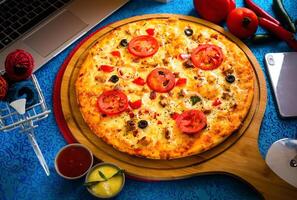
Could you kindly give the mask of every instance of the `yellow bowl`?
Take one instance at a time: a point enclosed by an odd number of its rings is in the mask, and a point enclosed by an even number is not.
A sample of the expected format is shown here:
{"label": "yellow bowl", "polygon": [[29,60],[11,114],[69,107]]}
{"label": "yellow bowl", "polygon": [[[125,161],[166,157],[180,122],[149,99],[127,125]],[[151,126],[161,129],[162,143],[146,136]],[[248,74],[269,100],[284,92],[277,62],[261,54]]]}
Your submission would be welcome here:
{"label": "yellow bowl", "polygon": [[[112,176],[120,170],[121,170],[119,167],[111,163],[99,163],[92,167],[91,169],[86,176],[85,181],[85,183],[99,180],[103,182],[98,183],[93,186],[87,186],[87,190],[94,196],[100,198],[105,198],[105,199],[114,197],[119,194],[122,190],[124,186],[125,182],[125,174],[123,173],[122,172],[121,176],[117,176],[110,178]],[[100,176],[99,171],[103,173],[105,177],[109,179],[106,181]]]}

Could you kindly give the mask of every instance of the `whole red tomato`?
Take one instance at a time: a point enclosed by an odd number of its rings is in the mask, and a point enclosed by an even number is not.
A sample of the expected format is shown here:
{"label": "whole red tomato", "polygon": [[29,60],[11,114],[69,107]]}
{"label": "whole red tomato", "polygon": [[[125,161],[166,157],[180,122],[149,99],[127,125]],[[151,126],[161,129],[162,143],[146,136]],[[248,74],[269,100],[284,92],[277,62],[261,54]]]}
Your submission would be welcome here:
{"label": "whole red tomato", "polygon": [[229,13],[227,20],[227,26],[231,33],[238,37],[239,38],[243,39],[247,38],[251,36],[257,31],[258,25],[258,19],[256,15],[252,10],[245,8],[237,8],[235,9]]}
{"label": "whole red tomato", "polygon": [[215,23],[219,23],[226,19],[230,11],[231,11],[236,8],[235,1],[233,0],[193,0],[195,8],[198,13],[202,18],[212,22]]}

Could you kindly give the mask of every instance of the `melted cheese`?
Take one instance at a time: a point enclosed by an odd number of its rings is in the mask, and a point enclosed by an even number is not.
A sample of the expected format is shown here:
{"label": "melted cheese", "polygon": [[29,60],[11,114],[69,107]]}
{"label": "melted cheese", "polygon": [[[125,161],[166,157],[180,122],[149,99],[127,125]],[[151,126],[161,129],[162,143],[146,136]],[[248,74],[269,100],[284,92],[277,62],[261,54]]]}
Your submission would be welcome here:
{"label": "melted cheese", "polygon": [[[163,158],[163,152],[166,158],[172,158],[184,156],[200,152],[222,141],[226,135],[229,135],[240,126],[241,121],[237,119],[243,119],[251,103],[253,87],[253,74],[251,65],[240,48],[216,31],[191,22],[181,21],[175,19],[165,20],[152,19],[128,24],[116,29],[101,39],[90,49],[90,53],[80,71],[76,86],[76,90],[81,111],[85,120],[94,132],[117,149],[133,154],[154,158]],[[115,88],[122,90],[127,96],[130,101],[142,100],[142,108],[130,111],[130,115],[126,112],[116,116],[100,117],[95,100],[103,91],[110,90]],[[179,78],[187,78],[187,84],[182,87],[175,87],[167,94],[157,94],[155,99],[150,98],[151,89],[146,85],[140,86],[133,83],[134,78],[140,77],[145,80],[149,73],[157,67],[165,67],[178,74]],[[224,60],[218,68],[213,70],[203,70],[196,68],[185,68],[182,64],[186,61],[179,58],[180,53],[190,54],[200,44],[206,43],[220,46],[224,55]],[[130,54],[127,49],[118,44],[123,39],[130,41],[133,37],[146,34],[148,28],[155,28],[155,37],[160,45],[156,54],[146,58],[138,58]],[[207,128],[194,136],[190,136],[179,131],[174,120],[170,117],[172,113],[180,113],[190,109],[203,110],[207,115]],[[232,85],[225,81],[224,69],[233,69],[236,80]],[[110,73],[103,72],[97,69],[101,65],[110,65],[115,67],[114,71]],[[148,127],[143,129],[137,127],[137,123],[141,120],[148,120]],[[184,34],[184,29],[189,27],[193,29],[194,35],[189,37]],[[193,105],[190,99],[194,95],[200,96],[201,101]],[[108,80],[113,75],[120,75],[120,79],[117,83],[113,83]],[[127,123],[131,119],[135,125],[133,130],[127,129]],[[111,51],[120,51],[121,58],[111,56]],[[213,107],[213,102],[220,98],[221,104]],[[230,95],[229,99],[223,98]],[[183,96],[179,95],[183,90]],[[123,74],[119,74],[119,69]],[[132,112],[134,116],[130,117]]]}

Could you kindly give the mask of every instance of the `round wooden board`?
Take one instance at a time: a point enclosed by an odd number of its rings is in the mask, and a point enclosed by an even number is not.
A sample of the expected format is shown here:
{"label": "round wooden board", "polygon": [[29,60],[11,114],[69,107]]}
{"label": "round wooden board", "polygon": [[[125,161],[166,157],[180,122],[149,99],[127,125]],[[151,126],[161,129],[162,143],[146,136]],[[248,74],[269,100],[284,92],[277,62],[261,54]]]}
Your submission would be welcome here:
{"label": "round wooden board", "polygon": [[[62,79],[61,92],[62,111],[68,126],[74,137],[81,143],[89,147],[97,158],[103,161],[115,163],[125,170],[130,175],[139,178],[153,180],[169,180],[185,178],[190,176],[214,173],[227,173],[242,179],[252,185],[266,197],[276,199],[289,199],[297,196],[297,190],[280,179],[273,173],[265,163],[258,150],[258,136],[259,130],[266,106],[266,85],[263,73],[256,59],[248,47],[244,45],[241,41],[224,30],[223,28],[203,20],[187,16],[167,14],[157,14],[153,15],[147,15],[130,18],[114,23],[97,32],[82,44],[73,55],[67,66]],[[155,160],[140,158],[123,153],[116,150],[102,141],[94,134],[93,134],[85,123],[80,113],[76,100],[74,84],[81,64],[86,56],[88,48],[92,46],[97,40],[115,28],[131,22],[153,18],[168,18],[173,17],[201,24],[222,33],[239,46],[246,54],[253,65],[255,74],[255,93],[253,103],[241,129],[234,133],[221,144],[210,150],[197,155],[179,159],[169,160]]]}

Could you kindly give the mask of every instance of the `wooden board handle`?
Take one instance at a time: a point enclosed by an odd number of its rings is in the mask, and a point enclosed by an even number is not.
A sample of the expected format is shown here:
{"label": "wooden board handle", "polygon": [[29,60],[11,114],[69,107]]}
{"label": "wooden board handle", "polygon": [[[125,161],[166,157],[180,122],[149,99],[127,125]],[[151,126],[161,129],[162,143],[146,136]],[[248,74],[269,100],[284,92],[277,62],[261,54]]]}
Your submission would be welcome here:
{"label": "wooden board handle", "polygon": [[[71,131],[76,139],[90,148],[96,157],[100,158],[101,160],[114,163],[125,169],[129,174],[139,178],[158,180],[171,180],[184,178],[196,175],[220,173],[230,174],[244,180],[254,187],[267,199],[296,199],[297,195],[297,189],[283,181],[273,173],[265,163],[258,150],[258,133],[265,110],[267,99],[267,95],[265,78],[260,66],[251,51],[238,39],[226,31],[221,27],[197,18],[187,16],[166,14],[155,14],[135,17],[116,22],[95,34],[82,45],[75,53],[70,60],[63,76],[61,88],[61,99],[63,114]],[[147,160],[140,160],[137,158],[120,154],[112,149],[108,153],[102,150],[102,144],[94,134],[90,132],[80,115],[81,115],[77,107],[76,99],[73,91],[75,78],[78,72],[79,64],[80,59],[89,46],[99,38],[113,29],[118,27],[126,23],[153,18],[168,18],[172,17],[190,21],[212,28],[223,34],[239,46],[245,53],[253,64],[256,76],[256,91],[252,108],[256,111],[250,116],[252,120],[244,134],[240,135],[233,134],[237,139],[231,142],[232,137],[228,138],[225,143],[213,149],[219,149],[214,156],[205,156],[202,163],[199,163],[198,154],[197,158],[189,157],[190,162],[194,161],[193,165],[181,167],[185,163],[184,160],[170,161],[163,163],[159,162],[161,168],[156,168],[158,162]],[[227,148],[221,148],[229,142],[233,144]],[[136,161],[142,165],[135,165]],[[180,167],[176,167],[178,163]]]}

